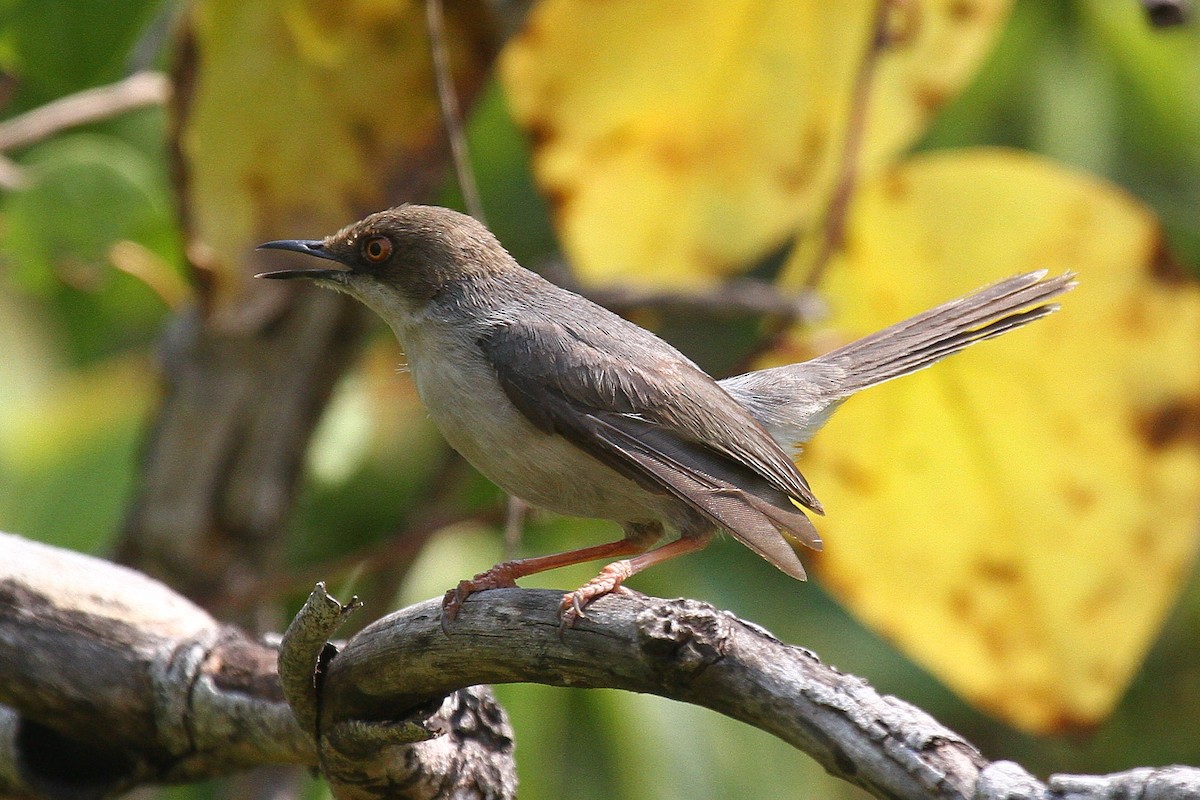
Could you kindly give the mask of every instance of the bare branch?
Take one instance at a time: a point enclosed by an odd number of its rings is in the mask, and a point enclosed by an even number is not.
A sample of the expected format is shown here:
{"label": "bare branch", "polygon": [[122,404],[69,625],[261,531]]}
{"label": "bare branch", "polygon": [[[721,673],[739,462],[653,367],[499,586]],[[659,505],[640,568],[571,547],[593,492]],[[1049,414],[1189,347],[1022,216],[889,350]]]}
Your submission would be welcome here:
{"label": "bare branch", "polygon": [[84,90],[56,100],[0,123],[0,152],[29,145],[69,128],[110,118],[140,108],[164,104],[169,96],[170,84],[166,76],[156,72],[139,72],[113,84]]}
{"label": "bare branch", "polygon": [[457,179],[468,213],[486,226],[487,222],[470,158],[457,92],[454,85],[450,65],[442,0],[425,0],[427,26],[441,114],[449,142]]}
{"label": "bare branch", "polygon": [[881,55],[891,43],[888,28],[890,15],[898,0],[876,0],[870,37],[854,78],[851,96],[851,105],[844,135],[836,180],[820,230],[818,247],[806,281],[807,288],[814,288],[819,282],[830,259],[843,244],[849,207],[858,182],[859,163],[868,117],[871,91]]}
{"label": "bare branch", "polygon": [[460,492],[466,474],[464,461],[446,445],[440,456],[441,463],[433,469],[421,492],[425,507],[402,522],[392,533],[364,546],[303,568],[278,569],[229,591],[214,608],[214,613],[223,618],[241,615],[267,598],[273,599],[298,592],[319,582],[359,573],[387,576],[387,581],[372,593],[389,599],[394,596],[421,548],[436,533],[453,525],[472,523],[484,526],[499,526],[503,521],[496,508],[462,510],[453,508],[446,500]]}
{"label": "bare branch", "polygon": [[334,600],[319,583],[286,632],[278,661],[286,693],[301,725],[315,738],[321,769],[337,798],[479,798],[511,799],[517,794],[512,731],[504,713],[486,686],[464,687],[423,699],[395,715],[374,711],[329,721],[323,712],[327,694],[325,684],[330,663],[338,657],[337,648],[325,641],[358,606],[355,598],[346,606]]}
{"label": "bare branch", "polygon": [[1075,775],[1058,775],[1050,777],[1048,784],[1053,797],[1057,800],[1119,800],[1123,798],[1139,798],[1143,800],[1194,800],[1200,796],[1200,770],[1192,767],[1171,766],[1158,768],[1139,768],[1103,776]]}
{"label": "bare branch", "polygon": [[149,781],[192,781],[264,763],[315,763],[315,754],[284,703],[274,671],[275,650],[219,624],[204,611],[161,584],[131,570],[101,560],[0,533],[0,701],[20,715],[10,720],[12,737],[0,736],[0,777],[20,776],[18,787],[0,785],[0,794],[18,789],[43,792],[66,781],[78,792],[108,793]]}
{"label": "bare branch", "polygon": [[709,708],[772,733],[813,756],[829,771],[883,797],[970,797],[985,761],[975,748],[919,710],[893,698],[880,696],[860,679],[822,665],[813,653],[780,642],[762,629],[694,600],[665,601],[629,595],[604,597],[588,608],[588,617],[560,636],[558,610],[561,592],[496,589],[470,597],[446,636],[440,630],[441,603],[432,600],[381,619],[352,638],[329,666],[322,703],[324,728],[359,718],[399,715],[465,684],[529,681],[559,686],[616,688],[656,694]]}
{"label": "bare branch", "polygon": [[684,315],[701,314],[719,317],[754,316],[769,318],[774,325],[785,326],[798,321],[811,321],[824,315],[825,309],[818,294],[810,291],[782,291],[773,284],[753,278],[737,278],[702,291],[673,291],[641,287],[625,284],[581,285],[568,263],[553,257],[537,265],[537,271],[554,283],[581,294],[623,316],[641,312],[672,312]]}
{"label": "bare branch", "polygon": [[[432,800],[450,786],[460,798],[512,798],[515,794],[511,730],[487,687],[462,690],[428,702],[407,717],[379,722],[358,720],[341,725],[327,739],[341,748],[324,747],[320,758],[310,733],[303,730],[285,701],[276,667],[277,650],[213,620],[206,612],[158,582],[125,567],[0,532],[0,704],[0,796],[100,797],[112,795],[144,783],[191,782],[264,765],[321,765],[340,797],[370,796]],[[331,629],[319,613],[298,616],[291,656],[307,647],[328,648],[321,635]]]}
{"label": "bare branch", "polygon": [[[195,781],[262,765],[300,764],[320,767],[337,798],[513,798],[516,790],[511,728],[484,682],[540,682],[548,685],[642,691],[706,707],[770,732],[816,758],[826,769],[880,797],[998,800],[1104,800],[1120,797],[1172,800],[1200,797],[1200,769],[1180,767],[1135,770],[1108,776],[1057,775],[1042,783],[1012,762],[988,762],[975,747],[922,711],[825,665],[807,650],[785,644],[758,627],[696,601],[647,598],[630,593],[601,598],[572,629],[558,629],[558,591],[510,589],[481,592],[468,599],[446,636],[440,629],[441,602],[430,600],[378,620],[338,649],[325,641],[347,610],[317,587],[307,611],[298,615],[279,651],[215,620],[156,580],[101,560],[0,533],[0,704],[0,777],[0,796],[108,797],[142,783]],[[301,725],[285,700],[276,660],[286,665],[288,694]]]}
{"label": "bare branch", "polygon": [[625,285],[590,287],[582,290],[590,299],[620,314],[649,311],[671,311],[686,314],[705,314],[715,316],[758,316],[769,317],[778,324],[789,324],[798,321],[807,321],[819,316],[823,309],[818,296],[809,292],[799,294],[782,292],[772,285],[754,279],[741,279],[731,281],[709,291],[687,293],[644,289]]}
{"label": "bare branch", "polygon": [[558,686],[615,688],[654,694],[704,706],[772,733],[816,758],[826,769],[880,797],[1058,800],[1064,790],[1072,800],[1098,800],[1147,792],[1162,800],[1200,797],[1200,769],[1181,767],[1134,771],[1111,776],[1054,776],[1047,787],[1011,761],[988,763],[972,745],[917,708],[895,698],[878,694],[863,680],[824,665],[811,652],[783,643],[761,628],[696,601],[647,598],[630,593],[605,597],[588,607],[588,617],[560,634],[557,614],[560,592],[512,589],[483,592],[468,598],[447,637],[440,629],[441,603],[434,599],[383,618],[353,637],[330,665],[323,695],[323,724],[341,724],[354,719],[396,715],[464,684],[528,681]]}
{"label": "bare branch", "polygon": [[318,724],[318,700],[319,686],[317,680],[322,672],[329,647],[328,640],[340,625],[363,604],[354,596],[349,603],[343,605],[328,594],[323,583],[319,582],[282,637],[277,665],[284,695],[291,707],[298,723],[312,738],[315,743],[319,735]]}

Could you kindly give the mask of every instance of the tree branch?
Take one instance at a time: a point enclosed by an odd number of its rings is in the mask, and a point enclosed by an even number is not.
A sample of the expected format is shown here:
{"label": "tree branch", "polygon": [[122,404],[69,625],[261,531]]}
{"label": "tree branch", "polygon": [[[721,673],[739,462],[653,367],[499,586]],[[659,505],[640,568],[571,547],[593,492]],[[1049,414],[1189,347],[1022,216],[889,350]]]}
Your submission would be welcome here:
{"label": "tree branch", "polygon": [[[712,709],[772,733],[817,759],[826,769],[880,797],[1069,800],[1127,797],[1170,800],[1200,797],[1200,768],[1139,769],[1107,776],[1056,775],[1043,784],[1013,762],[988,762],[974,746],[924,712],[823,664],[811,652],[783,643],[761,628],[696,601],[647,598],[631,593],[601,598],[572,629],[558,629],[558,591],[496,589],[471,596],[446,634],[440,630],[440,602],[434,599],[381,618],[337,649],[326,641],[347,611],[318,587],[279,650],[215,622],[207,613],[151,578],[100,560],[0,533],[0,704],[0,775],[0,793],[49,797],[107,797],[142,783],[194,781],[262,764],[318,765],[338,798],[514,798],[511,729],[484,682],[539,682],[547,685],[647,692]],[[285,665],[282,685],[276,659]]]}
{"label": "tree branch", "polygon": [[150,781],[191,781],[264,763],[312,763],[315,759],[272,677],[275,651],[236,630],[221,626],[204,611],[157,581],[118,565],[0,533],[0,701],[20,715],[8,721],[12,737],[0,737],[0,778],[19,776],[20,784],[0,787],[0,793],[22,791],[55,797],[101,796]]}
{"label": "tree branch", "polygon": [[[204,611],[156,580],[109,562],[0,533],[0,704],[0,797],[17,794],[51,798],[110,797],[142,784],[190,782],[266,765],[297,764],[322,768],[340,798],[366,796],[431,800],[453,786],[460,798],[510,798],[516,795],[510,728],[486,686],[452,692],[384,725],[350,723],[335,731],[338,748],[322,755],[287,703],[277,670],[278,650],[214,620]],[[381,792],[364,794],[349,779],[382,775]],[[393,732],[422,732],[403,740]]]}
{"label": "tree branch", "polygon": [[881,56],[892,43],[889,27],[889,20],[894,6],[900,5],[894,0],[876,0],[869,40],[858,66],[851,89],[851,102],[843,138],[836,178],[818,235],[817,249],[804,285],[811,290],[818,285],[832,257],[844,244],[846,225],[852,199],[858,183],[861,152],[867,126],[871,91],[876,77]]}
{"label": "tree branch", "polygon": [[782,643],[762,629],[694,600],[667,601],[630,595],[608,596],[588,607],[588,618],[560,633],[558,618],[559,591],[493,590],[470,597],[446,636],[440,630],[441,602],[429,601],[382,618],[351,639],[330,665],[325,681],[323,725],[401,715],[419,704],[465,684],[528,681],[558,686],[621,689],[652,694],[704,706],[772,733],[818,760],[828,771],[883,797],[970,797],[985,761],[975,748],[919,710],[893,698],[882,697],[860,679],[826,667],[809,651]]}
{"label": "tree branch", "polygon": [[456,176],[468,213],[486,226],[487,222],[474,172],[471,166],[469,150],[457,93],[451,72],[442,0],[425,0],[426,23],[441,115],[449,144]]}
{"label": "tree branch", "polygon": [[156,72],[138,72],[116,83],[84,90],[46,104],[0,123],[0,189],[20,189],[28,182],[25,170],[3,154],[8,151],[33,144],[68,128],[111,118],[135,109],[165,104],[170,92],[170,84],[166,76]]}
{"label": "tree branch", "polygon": [[107,119],[138,108],[165,104],[170,92],[170,83],[165,75],[155,72],[139,72],[112,84],[83,90],[46,104],[0,123],[0,152],[30,145],[68,128]]}

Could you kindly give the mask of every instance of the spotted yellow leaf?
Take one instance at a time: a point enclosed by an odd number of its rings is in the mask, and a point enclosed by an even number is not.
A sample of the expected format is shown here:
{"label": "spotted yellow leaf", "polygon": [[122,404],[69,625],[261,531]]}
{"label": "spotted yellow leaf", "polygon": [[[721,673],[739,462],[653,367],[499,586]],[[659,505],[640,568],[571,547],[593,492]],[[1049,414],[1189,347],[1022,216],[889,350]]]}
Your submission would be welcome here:
{"label": "spotted yellow leaf", "polygon": [[868,70],[871,110],[856,165],[863,174],[894,157],[922,131],[929,118],[970,76],[1007,16],[1009,0],[922,0],[895,5],[885,26],[889,43],[877,60],[870,56],[875,27],[874,3],[811,0],[765,3],[731,0],[676,2],[544,0],[533,9],[525,30],[501,53],[502,79],[516,119],[532,133],[536,177],[552,202],[564,249],[584,278],[690,285],[744,270],[822,212],[837,177],[857,74]]}
{"label": "spotted yellow leaf", "polygon": [[[191,5],[177,104],[178,146],[187,170],[182,193],[189,223],[189,259],[210,274],[218,307],[240,291],[254,245],[268,239],[321,234],[421,191],[432,181],[411,165],[425,161],[443,139],[422,2],[275,0],[247,3],[236,0],[209,0]],[[487,66],[490,30],[481,9],[462,3],[447,13],[447,39],[454,71],[464,89],[479,86]]]}
{"label": "spotted yellow leaf", "polygon": [[829,514],[819,523],[827,547],[817,560],[819,577],[845,604],[973,703],[1030,732],[1084,728],[1104,718],[1127,686],[1187,575],[1200,541],[1200,285],[1169,262],[1152,212],[1109,184],[1015,151],[981,150],[923,156],[892,169],[862,188],[852,208],[844,252],[830,265],[825,285],[836,331],[790,342],[795,352],[855,337],[1011,274],[1040,268],[1077,271],[1080,286],[1061,300],[1062,312],[851,400],[809,446],[800,463]]}

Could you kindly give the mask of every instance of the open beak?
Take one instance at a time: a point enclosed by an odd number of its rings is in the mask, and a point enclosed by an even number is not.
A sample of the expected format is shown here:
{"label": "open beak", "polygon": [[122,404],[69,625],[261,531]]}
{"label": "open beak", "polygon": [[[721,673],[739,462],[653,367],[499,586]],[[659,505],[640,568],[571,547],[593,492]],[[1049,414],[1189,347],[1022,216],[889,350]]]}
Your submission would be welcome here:
{"label": "open beak", "polygon": [[[326,248],[322,240],[277,240],[260,244],[256,249],[273,249],[294,251],[319,258],[337,261],[335,256]],[[348,270],[340,269],[313,269],[295,269],[274,271],[256,274],[256,278],[282,279],[303,278],[320,280],[320,279],[340,281]]]}

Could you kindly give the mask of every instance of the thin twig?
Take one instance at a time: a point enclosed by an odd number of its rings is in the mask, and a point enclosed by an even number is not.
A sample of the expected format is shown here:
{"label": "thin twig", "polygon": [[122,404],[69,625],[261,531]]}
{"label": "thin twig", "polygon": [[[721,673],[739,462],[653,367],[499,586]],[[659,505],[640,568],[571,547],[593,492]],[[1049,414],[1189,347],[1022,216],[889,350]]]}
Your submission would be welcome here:
{"label": "thin twig", "polygon": [[499,526],[502,520],[498,513],[486,511],[454,513],[435,510],[421,515],[404,527],[402,531],[333,559],[292,571],[269,574],[230,593],[216,610],[222,617],[242,611],[267,599],[278,598],[303,586],[314,584],[314,576],[344,576],[355,570],[368,574],[376,574],[388,571],[402,576],[417,554],[434,534],[449,527],[469,522],[490,526]]}
{"label": "thin twig", "polygon": [[[870,93],[880,58],[891,42],[888,24],[890,10],[902,0],[876,0],[869,42],[854,77],[851,100],[835,183],[825,210],[824,219],[816,234],[820,237],[815,254],[804,282],[805,295],[810,295],[819,283],[832,257],[844,244],[847,217],[859,175],[859,161],[868,116]],[[749,369],[763,354],[775,350],[795,320],[779,317],[769,321],[759,342],[739,361],[735,370]]]}
{"label": "thin twig", "polygon": [[859,162],[868,115],[870,94],[880,57],[890,43],[888,28],[889,12],[896,0],[877,0],[869,43],[858,66],[852,89],[851,104],[839,162],[837,179],[826,210],[824,220],[819,233],[821,237],[816,255],[804,285],[811,289],[817,286],[832,256],[843,244],[849,206],[858,182]]}
{"label": "thin twig", "polygon": [[780,325],[788,325],[800,320],[809,320],[819,312],[814,296],[808,292],[798,294],[782,292],[772,285],[754,279],[738,279],[703,292],[680,292],[645,290],[635,287],[618,285],[588,288],[583,291],[590,299],[622,315],[642,311],[682,312],[688,314],[698,313],[722,317],[753,316],[770,317]]}
{"label": "thin twig", "polygon": [[[339,578],[358,571],[372,576],[386,573],[396,584],[402,581],[416,556],[432,536],[450,526],[471,522],[487,526],[500,526],[502,519],[496,510],[463,511],[455,508],[452,498],[460,492],[464,481],[470,474],[463,459],[447,447],[429,474],[421,495],[425,498],[422,511],[411,516],[393,533],[379,540],[321,562],[296,569],[268,574],[228,592],[218,610],[224,616],[244,611],[252,605],[283,596],[301,587],[306,588],[331,576]],[[394,586],[381,594],[389,597],[395,593]]]}
{"label": "thin twig", "polygon": [[[468,143],[450,68],[442,0],[426,0],[426,20],[442,118],[446,130],[457,179],[468,213],[486,226],[487,221],[474,172],[471,164]],[[504,529],[505,556],[509,557],[518,546],[528,507],[521,499],[510,495],[507,500]]]}
{"label": "thin twig", "polygon": [[33,144],[67,128],[110,118],[134,109],[164,104],[169,96],[170,84],[166,76],[157,72],[140,72],[113,84],[84,90],[56,100],[0,123],[0,152]]}
{"label": "thin twig", "polygon": [[476,180],[471,166],[468,145],[462,122],[461,112],[450,69],[442,0],[426,0],[426,19],[441,112],[447,133],[456,174],[467,211],[483,224],[487,224]]}
{"label": "thin twig", "polygon": [[569,264],[559,258],[549,258],[536,265],[536,271],[556,284],[580,294],[622,316],[640,312],[665,312],[685,315],[702,314],[717,317],[737,317],[750,316],[765,317],[786,326],[798,321],[809,321],[823,313],[824,309],[815,293],[807,291],[782,290],[774,284],[748,277],[736,278],[702,290],[672,290],[649,288],[626,284],[584,285],[579,282]]}

